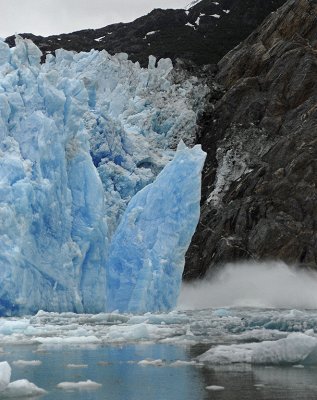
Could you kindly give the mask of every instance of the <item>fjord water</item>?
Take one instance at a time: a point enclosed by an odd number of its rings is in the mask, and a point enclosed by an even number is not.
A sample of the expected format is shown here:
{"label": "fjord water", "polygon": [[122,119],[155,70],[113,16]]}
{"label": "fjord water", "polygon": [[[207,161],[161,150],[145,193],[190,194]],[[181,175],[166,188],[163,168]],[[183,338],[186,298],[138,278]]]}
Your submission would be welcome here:
{"label": "fjord water", "polygon": [[[177,310],[167,313],[148,313],[141,315],[112,313],[86,314],[38,312],[34,317],[0,318],[0,361],[8,361],[12,369],[11,382],[20,379],[27,379],[48,392],[42,398],[48,400],[66,399],[157,400],[217,399],[230,400],[292,400],[317,398],[317,309],[314,292],[314,274],[288,268],[283,264],[249,265],[229,266],[215,279],[192,287],[184,287]],[[88,379],[102,386],[61,390],[57,385],[62,382],[86,382]],[[249,284],[243,286],[237,275],[238,270]],[[211,292],[206,289],[209,284],[219,294],[213,298]],[[271,280],[270,289],[263,286]],[[251,307],[252,302],[257,304],[257,308]],[[187,305],[190,298],[193,306]],[[253,285],[257,285],[257,294]],[[288,298],[292,290],[293,296]]]}
{"label": "fjord water", "polygon": [[[227,400],[239,399],[244,400],[264,400],[279,399],[283,400],[316,399],[317,395],[316,374],[316,368],[272,367],[225,366],[199,367],[192,365],[172,367],[168,364],[177,359],[189,360],[198,350],[192,347],[163,344],[157,344],[139,345],[131,344],[122,346],[108,346],[99,348],[55,349],[45,353],[36,354],[36,358],[42,361],[42,365],[37,367],[14,368],[12,379],[19,379],[26,378],[47,390],[48,394],[40,398],[47,400],[65,399],[90,400],[108,399],[113,400],[143,400],[147,399],[164,400],[222,399]],[[102,387],[95,390],[81,390],[65,391],[55,387],[60,381],[80,381],[88,379],[102,383]],[[11,354],[1,357],[11,361],[17,358],[30,359],[34,358],[36,348],[32,346],[7,347]],[[159,358],[164,359],[164,364],[160,366],[141,366],[136,363],[146,357]],[[224,386],[224,391],[209,391],[204,388],[210,385]],[[70,363],[75,364],[88,364],[87,368],[70,369],[65,366]]]}

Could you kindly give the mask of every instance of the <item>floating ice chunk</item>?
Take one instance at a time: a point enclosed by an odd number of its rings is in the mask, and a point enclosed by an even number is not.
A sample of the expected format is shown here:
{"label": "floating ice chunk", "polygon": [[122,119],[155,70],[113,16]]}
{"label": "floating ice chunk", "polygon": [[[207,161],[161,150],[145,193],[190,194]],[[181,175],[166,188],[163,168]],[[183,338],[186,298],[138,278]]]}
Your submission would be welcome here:
{"label": "floating ice chunk", "polygon": [[210,386],[206,386],[205,389],[211,391],[221,391],[225,389],[223,386],[212,385]]}
{"label": "floating ice chunk", "polygon": [[93,39],[98,42],[105,38],[105,36],[100,37]]}
{"label": "floating ice chunk", "polygon": [[73,369],[79,369],[86,368],[89,366],[86,364],[68,364],[67,363],[66,368]]}
{"label": "floating ice chunk", "polygon": [[220,15],[218,14],[213,14],[209,16],[216,18],[220,18]]}
{"label": "floating ice chunk", "polygon": [[106,341],[109,342],[139,341],[151,341],[161,339],[168,336],[172,335],[176,331],[172,328],[161,326],[150,325],[145,323],[141,323],[136,325],[132,325],[111,326],[108,331],[106,337]]}
{"label": "floating ice chunk", "polygon": [[257,364],[271,364],[275,365],[284,364],[299,364],[308,365],[310,364],[317,365],[317,338],[300,333],[292,333],[287,338],[272,342],[263,342],[258,344],[255,348],[252,355],[252,363]]}
{"label": "floating ice chunk", "polygon": [[[3,390],[7,387],[10,382],[11,376],[11,368],[8,362],[4,361],[5,362],[0,362],[0,392],[2,393]],[[1,394],[0,396],[1,398]]]}
{"label": "floating ice chunk", "polygon": [[99,388],[103,385],[96,382],[89,380],[85,381],[73,382],[62,382],[57,385],[58,388],[65,390],[94,390]]}
{"label": "floating ice chunk", "polygon": [[198,145],[191,149],[182,144],[178,148],[173,160],[163,170],[158,176],[153,184],[149,185],[139,192],[131,201],[113,238],[110,250],[107,283],[107,304],[110,311],[115,310],[132,312],[165,311],[175,307],[177,301],[185,259],[185,254],[198,222],[200,210],[201,172],[206,155]]}
{"label": "floating ice chunk", "polygon": [[75,345],[83,345],[97,344],[101,342],[101,340],[95,336],[80,336],[60,337],[56,336],[54,337],[38,337],[37,336],[36,341],[42,344],[49,345],[58,345],[62,346]]}
{"label": "floating ice chunk", "polygon": [[145,359],[147,360],[142,360],[138,362],[138,365],[145,366],[163,366],[164,364],[163,360],[161,359],[152,360],[150,359]]}
{"label": "floating ice chunk", "polygon": [[215,315],[219,317],[226,317],[232,315],[232,311],[227,309],[221,308],[222,309],[218,309],[213,312],[214,314]]}
{"label": "floating ice chunk", "polygon": [[174,362],[169,365],[171,367],[179,367],[194,366],[201,365],[195,361],[190,361],[178,360]]}
{"label": "floating ice chunk", "polygon": [[134,316],[130,317],[128,321],[126,322],[129,324],[137,324],[146,322],[148,324],[162,325],[183,324],[189,322],[189,318],[186,315],[173,312],[171,312],[167,314],[157,314],[147,313],[143,315]]}
{"label": "floating ice chunk", "polygon": [[16,360],[18,361],[13,361],[12,364],[16,367],[36,366],[38,366],[42,364],[43,363],[39,360]]}
{"label": "floating ice chunk", "polygon": [[3,392],[1,392],[1,397],[8,398],[15,398],[32,397],[36,397],[44,394],[47,393],[44,389],[37,387],[34,383],[30,382],[26,379],[22,379],[9,383],[9,384]]}
{"label": "floating ice chunk", "polygon": [[201,362],[207,362],[215,364],[248,363],[256,364],[273,365],[293,364],[294,365],[300,364],[305,365],[317,365],[317,338],[300,333],[292,333],[285,338],[274,341],[266,341],[259,343],[253,343],[233,345],[226,346],[222,345],[212,348],[197,358]]}
{"label": "floating ice chunk", "polygon": [[24,319],[16,321],[12,320],[13,321],[1,319],[0,324],[0,334],[5,335],[10,335],[14,333],[18,333],[22,332],[30,326],[29,320],[25,319]]}

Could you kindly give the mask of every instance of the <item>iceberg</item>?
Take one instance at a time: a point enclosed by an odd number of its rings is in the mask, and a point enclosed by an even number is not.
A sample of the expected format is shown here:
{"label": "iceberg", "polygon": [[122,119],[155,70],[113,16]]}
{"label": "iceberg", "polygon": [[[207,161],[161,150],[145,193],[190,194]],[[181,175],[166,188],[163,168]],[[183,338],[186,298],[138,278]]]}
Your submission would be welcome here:
{"label": "iceberg", "polygon": [[46,393],[46,391],[38,387],[34,384],[25,379],[18,380],[16,381],[10,382],[11,376],[11,368],[8,362],[4,361],[5,362],[0,362],[0,398],[17,398],[30,397],[42,395]]}
{"label": "iceberg", "polygon": [[[76,53],[58,50],[41,64],[41,52],[31,41],[16,37],[16,47],[10,49],[6,43],[0,40],[0,316],[33,314],[40,310],[60,312],[95,313],[115,308],[130,310],[144,310],[147,301],[151,310],[163,310],[173,307],[176,301],[185,251],[198,219],[200,192],[200,173],[205,154],[197,147],[175,151],[176,144],[182,138],[189,145],[195,136],[196,120],[207,89],[194,78],[183,79],[181,83],[174,82],[171,60],[160,60],[157,64],[154,57],[149,58],[149,68],[144,69],[128,60],[126,53],[112,56],[105,52]],[[149,207],[155,207],[156,223],[163,224],[153,238]],[[132,238],[133,229],[139,238],[143,235],[142,244],[134,240],[127,244],[122,241]],[[145,222],[144,227],[137,223],[134,229],[130,224],[134,217]],[[129,294],[124,291],[130,278],[132,282]],[[118,256],[120,244],[127,259]],[[130,262],[133,258],[136,265],[132,268]],[[168,201],[174,202],[175,207],[169,206]],[[150,291],[162,290],[159,294]]]}
{"label": "iceberg", "polygon": [[199,361],[208,363],[217,364],[249,363],[257,365],[315,365],[317,360],[317,338],[308,334],[312,332],[300,333],[290,333],[286,338],[284,338],[274,341],[265,341],[258,343],[255,342],[244,344],[220,345],[212,348],[197,358]]}

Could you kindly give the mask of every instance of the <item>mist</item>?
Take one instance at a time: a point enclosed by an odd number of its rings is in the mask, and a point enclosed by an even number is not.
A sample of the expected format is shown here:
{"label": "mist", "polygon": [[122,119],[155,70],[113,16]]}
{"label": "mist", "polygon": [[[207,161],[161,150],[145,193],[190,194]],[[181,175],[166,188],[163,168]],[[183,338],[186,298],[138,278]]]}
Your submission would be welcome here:
{"label": "mist", "polygon": [[262,263],[246,263],[229,264],[222,269],[217,275],[205,280],[188,284],[183,284],[178,303],[178,308],[192,310],[196,309],[228,307],[284,308],[309,309],[317,309],[317,272],[310,271],[288,266],[284,263],[280,262]]}

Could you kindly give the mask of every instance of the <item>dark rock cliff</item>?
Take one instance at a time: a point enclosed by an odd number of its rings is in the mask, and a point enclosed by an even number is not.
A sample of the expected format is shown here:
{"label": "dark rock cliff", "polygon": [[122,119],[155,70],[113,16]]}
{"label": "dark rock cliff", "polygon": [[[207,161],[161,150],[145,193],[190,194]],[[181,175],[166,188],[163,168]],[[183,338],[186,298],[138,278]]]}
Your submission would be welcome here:
{"label": "dark rock cliff", "polygon": [[[183,10],[169,10],[155,9],[150,13],[130,23],[119,23],[95,30],[89,29],[67,34],[56,35],[47,37],[37,36],[30,34],[21,34],[21,36],[29,38],[46,54],[60,48],[77,51],[89,51],[93,48],[99,50],[105,49],[111,54],[122,52],[128,53],[131,60],[140,62],[142,66],[147,66],[149,54],[159,58],[168,57],[174,60],[178,58],[185,59],[198,65],[216,63],[230,50],[249,35],[263,20],[269,13],[277,9],[286,0],[202,0],[187,11]],[[7,37],[7,41],[12,47],[14,44],[14,36]]]}
{"label": "dark rock cliff", "polygon": [[262,260],[267,259],[278,259],[315,268],[317,264],[317,43],[317,0],[289,0],[283,7],[266,19],[263,23],[248,39],[226,55],[218,64],[219,70],[214,83],[215,90],[220,98],[211,105],[203,118],[199,140],[208,154],[203,180],[202,214],[200,222],[187,256],[187,262],[184,277],[189,279],[203,276],[207,271],[212,272],[224,263],[244,259]]}

